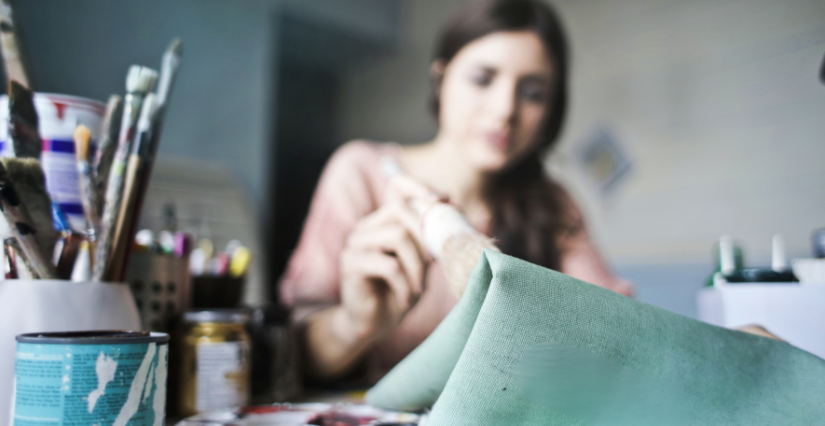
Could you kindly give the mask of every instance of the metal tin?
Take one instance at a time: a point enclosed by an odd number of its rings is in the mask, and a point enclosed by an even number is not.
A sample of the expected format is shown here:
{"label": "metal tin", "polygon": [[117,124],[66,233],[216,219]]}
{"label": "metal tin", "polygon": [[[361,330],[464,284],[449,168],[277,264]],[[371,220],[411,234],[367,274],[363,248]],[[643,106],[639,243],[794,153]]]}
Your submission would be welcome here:
{"label": "metal tin", "polygon": [[91,425],[96,424],[148,426],[161,426],[165,420],[166,385],[169,335],[162,333],[115,330],[72,332],[34,333],[18,335],[15,371],[14,405],[12,409],[10,425],[17,426]]}
{"label": "metal tin", "polygon": [[247,312],[240,310],[222,310],[216,310],[187,312],[184,316],[187,329],[184,336],[180,374],[180,393],[179,408],[182,415],[189,415],[208,410],[247,405],[249,401],[250,389],[250,338],[244,327],[250,318]]}

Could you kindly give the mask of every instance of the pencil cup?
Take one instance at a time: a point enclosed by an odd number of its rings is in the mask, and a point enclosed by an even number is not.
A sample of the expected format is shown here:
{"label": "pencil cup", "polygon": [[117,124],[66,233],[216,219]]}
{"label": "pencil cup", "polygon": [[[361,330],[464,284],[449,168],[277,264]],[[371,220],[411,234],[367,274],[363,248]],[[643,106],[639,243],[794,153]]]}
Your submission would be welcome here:
{"label": "pencil cup", "polygon": [[165,332],[173,331],[173,323],[180,315],[191,307],[191,282],[189,270],[188,257],[177,257],[165,254],[146,251],[137,251],[132,253],[127,268],[126,279],[132,291],[142,322],[142,329],[147,330]]}
{"label": "pencil cup", "polygon": [[0,280],[0,425],[9,420],[13,387],[16,346],[15,336],[23,333],[69,331],[104,330],[108,329],[135,330],[140,327],[138,312],[128,287],[124,283],[73,282],[61,280]]}

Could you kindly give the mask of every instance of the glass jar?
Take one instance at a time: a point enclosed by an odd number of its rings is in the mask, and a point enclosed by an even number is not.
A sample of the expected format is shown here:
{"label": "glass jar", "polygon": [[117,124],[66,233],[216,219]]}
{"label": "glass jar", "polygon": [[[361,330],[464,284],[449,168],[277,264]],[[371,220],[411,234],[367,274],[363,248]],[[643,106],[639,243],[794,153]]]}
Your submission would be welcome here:
{"label": "glass jar", "polygon": [[180,414],[187,416],[203,411],[248,405],[250,393],[250,338],[245,328],[250,316],[245,310],[227,309],[190,311],[184,314],[185,329],[181,357],[179,403]]}

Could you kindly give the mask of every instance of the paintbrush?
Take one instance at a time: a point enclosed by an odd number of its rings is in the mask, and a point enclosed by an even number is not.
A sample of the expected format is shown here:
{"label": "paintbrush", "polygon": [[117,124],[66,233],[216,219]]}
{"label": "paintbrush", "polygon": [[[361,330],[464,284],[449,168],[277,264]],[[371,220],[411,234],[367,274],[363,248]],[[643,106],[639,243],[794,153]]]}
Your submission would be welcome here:
{"label": "paintbrush", "polygon": [[148,153],[148,147],[151,138],[152,124],[158,109],[157,95],[150,93],[145,97],[137,127],[138,131],[135,140],[132,152],[127,163],[122,201],[115,230],[110,266],[110,270],[105,274],[115,280],[120,280],[125,268],[129,249],[132,239],[134,224],[139,217],[140,211],[135,207],[138,200],[138,192],[149,162]]}
{"label": "paintbrush", "polygon": [[91,258],[88,241],[83,241],[80,245],[74,266],[72,270],[70,279],[74,282],[85,282],[90,280],[91,276]]}
{"label": "paintbrush", "polygon": [[3,0],[0,3],[0,51],[2,51],[5,72],[8,80],[15,80],[27,87],[31,86],[23,63],[19,38],[16,33],[12,7],[9,0]]}
{"label": "paintbrush", "polygon": [[123,110],[123,101],[121,97],[117,95],[111,95],[108,101],[103,121],[101,127],[101,137],[96,154],[93,166],[93,170],[95,178],[95,189],[98,205],[96,206],[98,218],[103,208],[102,204],[104,197],[109,174],[112,161],[116,147],[121,123],[121,118]]}
{"label": "paintbrush", "polygon": [[[13,234],[22,251],[28,264],[41,279],[49,279],[57,277],[55,269],[49,261],[49,257],[44,255],[44,250],[38,245],[37,234],[43,229],[38,229],[35,225],[23,199],[13,183],[9,172],[4,164],[0,161],[0,206],[3,214],[9,224]],[[52,228],[48,230],[53,232]]]}
{"label": "paintbrush", "polygon": [[11,269],[13,276],[17,279],[30,280],[39,278],[34,270],[23,254],[19,244],[15,238],[12,237],[5,240],[5,245],[6,243],[8,251],[11,255],[10,258],[12,261]]}
{"label": "paintbrush", "polygon": [[58,236],[54,224],[51,200],[45,187],[45,176],[38,160],[31,158],[7,158],[0,159],[7,171],[10,180],[13,184],[21,201],[25,206],[32,219],[32,223],[37,231],[36,239],[41,252],[45,254],[51,254]]}
{"label": "paintbrush", "polygon": [[38,116],[34,105],[33,96],[33,92],[17,81],[10,80],[8,86],[9,108],[9,120],[8,125],[13,151],[15,157],[26,157],[39,159],[42,149],[42,143],[38,131]]}
{"label": "paintbrush", "polygon": [[123,279],[128,262],[128,254],[131,237],[137,230],[140,215],[149,184],[152,169],[159,145],[169,98],[180,68],[183,51],[183,46],[179,38],[175,38],[169,45],[163,55],[161,63],[160,72],[157,88],[157,109],[150,123],[152,129],[145,129],[150,138],[144,139],[143,137],[136,139],[138,144],[133,151],[139,155],[139,160],[140,165],[135,176],[135,182],[131,185],[134,189],[134,201],[130,202],[131,219],[123,224],[125,235],[129,237],[124,242],[125,252],[117,253],[121,261],[120,268],[120,276],[112,279]]}
{"label": "paintbrush", "polygon": [[484,249],[500,251],[495,245],[492,240],[472,227],[464,215],[454,205],[443,202],[427,204],[422,201],[414,200],[410,204],[420,216],[420,236],[423,244],[432,257],[438,261],[442,268],[452,291],[459,299],[463,293],[470,276],[478,261]]}
{"label": "paintbrush", "polygon": [[70,279],[82,243],[86,243],[86,239],[80,234],[72,232],[67,232],[62,238],[60,242],[56,246],[56,250],[59,246],[60,252],[55,251],[55,262],[57,274],[62,279]]}
{"label": "paintbrush", "polygon": [[136,127],[144,97],[153,87],[157,79],[157,72],[149,68],[140,66],[131,66],[126,81],[127,94],[125,98],[121,127],[119,134],[117,148],[114,155],[107,185],[101,224],[101,230],[95,255],[93,278],[96,282],[115,278],[105,275],[109,269],[118,218],[122,201],[122,192],[124,187],[125,171],[127,158],[132,148],[132,143],[135,135]]}
{"label": "paintbrush", "polygon": [[75,149],[82,205],[87,224],[87,236],[90,241],[95,241],[99,231],[100,219],[98,208],[99,203],[97,193],[95,189],[93,171],[89,160],[89,156],[91,135],[90,130],[82,124],[77,126],[74,135]]}
{"label": "paintbrush", "polygon": [[[484,249],[500,251],[491,239],[476,230],[457,207],[444,201],[430,202],[415,198],[407,200],[407,204],[417,213],[420,219],[419,234],[420,240],[430,255],[439,262],[446,277],[451,290],[458,298],[462,296],[470,276],[478,261]],[[404,176],[403,170],[391,156],[383,156],[379,162],[379,166],[388,180],[398,176]]]}
{"label": "paintbrush", "polygon": [[4,275],[6,279],[16,279],[20,277],[17,272],[16,263],[16,253],[13,246],[14,238],[10,237],[3,240],[4,264]]}
{"label": "paintbrush", "polygon": [[162,59],[157,89],[158,103],[160,108],[165,108],[180,67],[183,51],[183,45],[179,38],[174,38],[164,53]]}

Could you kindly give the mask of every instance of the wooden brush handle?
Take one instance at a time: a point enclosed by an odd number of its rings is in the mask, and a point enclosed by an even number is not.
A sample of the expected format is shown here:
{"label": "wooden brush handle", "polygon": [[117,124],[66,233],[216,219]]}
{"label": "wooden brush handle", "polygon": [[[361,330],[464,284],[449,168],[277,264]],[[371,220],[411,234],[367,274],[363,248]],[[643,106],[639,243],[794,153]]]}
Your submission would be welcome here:
{"label": "wooden brush handle", "polygon": [[132,223],[137,214],[135,207],[139,185],[139,173],[142,167],[142,161],[139,156],[134,154],[130,156],[126,169],[123,196],[117,223],[115,229],[114,239],[111,260],[107,275],[113,280],[120,280],[124,274],[129,250],[132,240],[130,233],[132,229]]}
{"label": "wooden brush handle", "polygon": [[87,223],[89,238],[93,240],[99,234],[100,230],[99,198],[95,186],[94,178],[91,166],[88,161],[78,161],[77,165],[79,182],[81,191],[81,197],[84,213]]}

